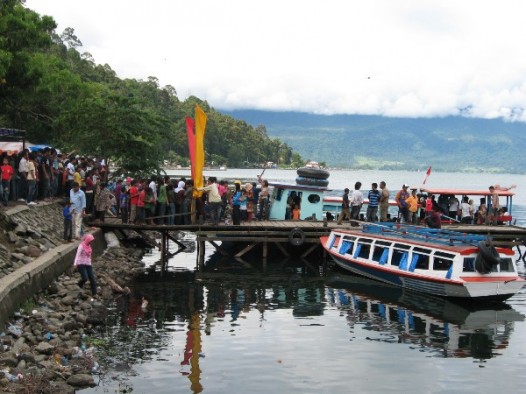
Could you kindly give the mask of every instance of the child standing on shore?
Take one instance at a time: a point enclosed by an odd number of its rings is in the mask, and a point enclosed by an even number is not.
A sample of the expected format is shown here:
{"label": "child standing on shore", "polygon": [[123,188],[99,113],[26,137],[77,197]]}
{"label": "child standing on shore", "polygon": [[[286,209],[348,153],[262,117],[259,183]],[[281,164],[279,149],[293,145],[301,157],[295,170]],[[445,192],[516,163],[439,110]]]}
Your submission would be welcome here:
{"label": "child standing on shore", "polygon": [[91,261],[92,251],[91,243],[95,240],[93,235],[88,233],[83,238],[81,243],[78,247],[76,255],[74,262],[74,265],[78,270],[81,276],[81,280],[78,282],[78,286],[82,288],[88,279],[90,283],[91,291],[93,297],[96,297],[97,293],[97,287]]}
{"label": "child standing on shore", "polygon": [[72,242],[72,218],[71,207],[71,203],[68,199],[68,202],[67,200],[63,209],[64,227],[64,241],[67,242]]}

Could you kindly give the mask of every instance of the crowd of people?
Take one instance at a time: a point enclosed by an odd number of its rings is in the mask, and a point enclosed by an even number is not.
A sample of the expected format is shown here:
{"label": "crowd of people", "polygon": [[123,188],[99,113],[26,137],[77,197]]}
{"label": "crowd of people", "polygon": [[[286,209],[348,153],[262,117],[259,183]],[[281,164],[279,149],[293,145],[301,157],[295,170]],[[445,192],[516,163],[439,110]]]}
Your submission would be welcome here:
{"label": "crowd of people", "polygon": [[418,192],[417,188],[410,188],[408,184],[403,184],[401,188],[396,194],[394,200],[398,208],[398,214],[396,218],[392,218],[388,213],[390,192],[387,188],[386,181],[381,181],[379,191],[377,183],[371,183],[371,189],[367,192],[368,204],[366,215],[360,213],[364,200],[364,195],[361,190],[362,182],[356,182],[352,194],[347,187],[343,192],[341,212],[337,219],[340,225],[345,218],[350,220],[352,225],[358,225],[357,221],[378,222],[397,221],[410,224],[424,224],[433,228],[439,228],[444,220],[466,224],[499,224],[499,218],[506,213],[506,207],[500,207],[498,190],[508,190],[514,187],[504,188],[497,185],[489,187],[490,204],[488,209],[485,197],[480,198],[480,205],[476,209],[474,201],[467,196],[462,196],[460,200],[453,194],[440,194],[437,199],[435,195]]}
{"label": "crowd of people", "polygon": [[[209,177],[204,187],[198,189],[203,197],[195,198],[194,184],[192,179],[153,176],[147,179],[117,179],[109,181],[109,172],[103,160],[72,154],[59,153],[54,148],[45,148],[33,153],[26,149],[17,155],[2,154],[0,200],[5,207],[15,201],[33,205],[51,198],[64,197],[68,204],[64,209],[65,231],[64,240],[80,239],[82,219],[89,216],[93,221],[104,222],[106,215],[119,216],[123,223],[181,225],[192,224],[209,220],[214,226],[221,222],[237,225],[244,221],[267,219],[270,201],[268,181],[258,175],[258,183],[235,181],[231,188],[226,180],[219,181],[214,177]],[[396,220],[404,223],[425,224],[431,227],[439,227],[444,219],[469,224],[496,224],[499,216],[505,213],[506,208],[499,205],[498,190],[509,190],[496,185],[490,187],[490,207],[486,206],[486,197],[481,198],[478,208],[470,197],[441,194],[437,197],[420,192],[404,183],[393,199],[398,207],[398,216],[392,219],[388,212],[390,193],[384,180],[378,184],[373,182],[367,193],[368,204],[365,215],[360,212],[365,198],[361,182],[356,182],[352,192],[346,187],[342,197],[342,210],[337,220],[340,225],[346,217],[355,226],[359,220],[370,222]],[[291,194],[287,203],[286,219],[300,219],[301,200]]]}

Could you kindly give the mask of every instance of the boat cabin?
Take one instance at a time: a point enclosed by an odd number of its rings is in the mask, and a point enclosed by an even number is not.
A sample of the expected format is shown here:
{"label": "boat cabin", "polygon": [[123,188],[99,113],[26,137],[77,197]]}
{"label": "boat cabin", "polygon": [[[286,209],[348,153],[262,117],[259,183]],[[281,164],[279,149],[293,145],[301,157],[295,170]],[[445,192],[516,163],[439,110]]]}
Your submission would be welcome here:
{"label": "boat cabin", "polygon": [[300,206],[300,220],[310,219],[317,220],[321,220],[323,216],[323,200],[324,194],[328,189],[324,187],[320,187],[304,185],[272,183],[268,185],[272,187],[271,204],[269,214],[269,220],[283,220],[291,218],[289,210],[292,203]]}

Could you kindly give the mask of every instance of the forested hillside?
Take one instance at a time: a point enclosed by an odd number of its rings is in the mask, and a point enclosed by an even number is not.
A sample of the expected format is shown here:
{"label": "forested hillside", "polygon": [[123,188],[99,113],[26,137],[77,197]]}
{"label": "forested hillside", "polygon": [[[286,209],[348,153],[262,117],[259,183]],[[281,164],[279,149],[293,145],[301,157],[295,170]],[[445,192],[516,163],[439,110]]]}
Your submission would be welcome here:
{"label": "forested hillside", "polygon": [[164,160],[188,166],[188,148],[185,123],[185,116],[193,117],[196,103],[200,105],[208,117],[205,139],[206,164],[238,167],[271,161],[290,165],[291,160],[300,161],[299,155],[293,155],[292,149],[278,140],[269,138],[264,127],[255,128],[244,121],[217,112],[205,102],[194,96],[180,102],[175,88],[171,86],[160,86],[157,78],[151,77],[146,80],[120,79],[108,64],[101,65],[88,53],[81,51],[82,44],[72,28],[60,33],[56,32],[56,24],[52,17],[39,15],[23,6],[20,0],[3,0],[0,4],[0,127],[27,130],[28,141],[56,146],[66,151],[75,151],[113,159],[126,170],[132,172],[146,172],[158,169]]}
{"label": "forested hillside", "polygon": [[424,169],[431,165],[435,169],[443,171],[524,173],[526,169],[526,124],[519,122],[509,122],[498,119],[489,120],[460,117],[429,118],[423,119],[401,118],[390,118],[375,116],[341,115],[329,116],[287,112],[243,111],[234,111],[228,113],[253,125],[265,124],[269,135],[280,139],[289,145],[306,159],[325,161],[328,165],[337,167],[369,169],[402,169],[407,170]]}

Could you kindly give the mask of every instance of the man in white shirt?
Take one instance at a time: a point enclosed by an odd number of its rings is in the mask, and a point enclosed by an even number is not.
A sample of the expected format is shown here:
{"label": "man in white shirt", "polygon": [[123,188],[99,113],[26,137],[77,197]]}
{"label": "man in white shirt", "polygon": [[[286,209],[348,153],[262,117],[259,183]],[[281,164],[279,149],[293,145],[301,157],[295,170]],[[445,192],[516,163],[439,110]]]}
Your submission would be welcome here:
{"label": "man in white shirt", "polygon": [[19,201],[26,201],[28,185],[27,181],[28,169],[28,152],[26,148],[22,154],[18,167],[18,173],[20,177],[19,189],[18,191]]}
{"label": "man in white shirt", "polygon": [[217,181],[217,177],[209,177],[208,181],[208,185],[202,188],[197,188],[197,190],[204,191],[208,191],[208,202],[209,210],[211,217],[213,225],[218,225],[220,218],[222,203],[221,197],[218,190]]}
{"label": "man in white shirt", "polygon": [[360,190],[361,186],[361,182],[355,182],[355,189],[352,194],[350,199],[351,211],[351,226],[358,226],[358,223],[356,222],[359,218],[360,211],[364,200],[362,192]]}

